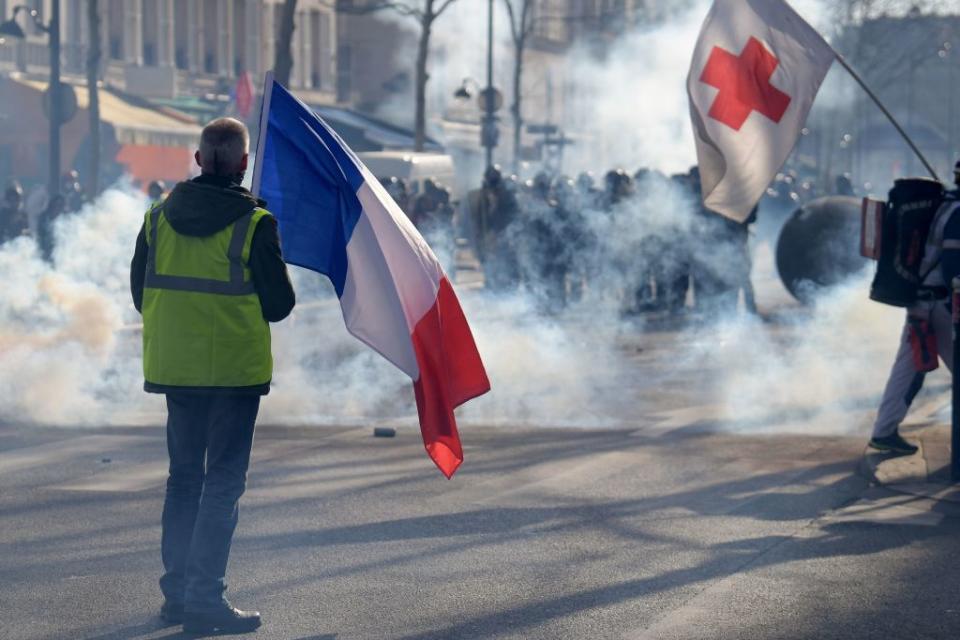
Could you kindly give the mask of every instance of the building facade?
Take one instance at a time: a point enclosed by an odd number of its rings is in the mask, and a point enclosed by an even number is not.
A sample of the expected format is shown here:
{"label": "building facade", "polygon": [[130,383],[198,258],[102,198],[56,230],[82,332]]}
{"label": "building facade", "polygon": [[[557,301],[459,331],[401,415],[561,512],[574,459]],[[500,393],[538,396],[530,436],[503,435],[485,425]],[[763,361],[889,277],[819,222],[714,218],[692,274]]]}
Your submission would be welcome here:
{"label": "building facade", "polygon": [[[142,97],[168,99],[227,95],[241,72],[249,72],[258,86],[264,72],[273,67],[277,35],[283,8],[283,0],[99,0],[102,61],[101,76],[106,84]],[[292,49],[294,62],[290,85],[312,102],[320,104],[336,101],[336,12],[323,0],[298,0]],[[48,23],[52,1],[61,1],[62,66],[66,78],[84,76],[89,42],[87,0],[25,0],[43,22]],[[48,72],[49,56],[47,38],[22,11],[17,19],[28,36],[25,41],[9,40],[0,45],[0,72],[16,71],[41,77]],[[15,4],[24,4],[24,0],[0,0],[0,11],[6,20]]]}

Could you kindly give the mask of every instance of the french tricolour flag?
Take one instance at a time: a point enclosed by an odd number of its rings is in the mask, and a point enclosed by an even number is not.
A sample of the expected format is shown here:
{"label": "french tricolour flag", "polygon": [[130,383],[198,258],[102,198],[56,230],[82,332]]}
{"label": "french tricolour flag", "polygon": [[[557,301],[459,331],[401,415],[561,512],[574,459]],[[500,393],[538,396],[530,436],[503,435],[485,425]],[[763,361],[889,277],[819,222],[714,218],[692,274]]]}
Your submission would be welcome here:
{"label": "french tricolour flag", "polygon": [[252,190],[267,201],[270,211],[278,220],[285,261],[328,275],[337,292],[347,330],[412,378],[425,449],[448,479],[463,461],[453,408],[491,389],[471,332],[452,287],[431,248],[377,180],[326,123],[267,74]]}

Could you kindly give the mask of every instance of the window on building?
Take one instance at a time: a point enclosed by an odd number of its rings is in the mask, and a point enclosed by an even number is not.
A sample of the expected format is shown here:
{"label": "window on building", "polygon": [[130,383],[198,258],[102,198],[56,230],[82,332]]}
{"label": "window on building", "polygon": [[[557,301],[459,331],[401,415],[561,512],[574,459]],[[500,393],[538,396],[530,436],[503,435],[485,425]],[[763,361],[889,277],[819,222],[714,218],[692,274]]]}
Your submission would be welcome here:
{"label": "window on building", "polygon": [[337,100],[340,102],[347,102],[351,99],[352,87],[351,81],[352,75],[352,51],[350,45],[346,44],[340,44],[337,49]]}
{"label": "window on building", "polygon": [[323,45],[323,39],[321,35],[321,13],[317,10],[312,10],[309,14],[310,41],[312,46],[312,54],[311,75],[309,85],[313,88],[321,88],[323,78],[325,71],[322,66],[322,62],[321,53]]}
{"label": "window on building", "polygon": [[309,62],[311,58],[310,49],[310,34],[307,30],[308,21],[307,16],[307,12],[301,11],[296,13],[294,37],[296,43],[294,46],[294,67],[292,71],[292,77],[296,79],[293,83],[297,86],[302,87],[309,87]]}
{"label": "window on building", "polygon": [[567,38],[567,25],[568,21],[564,19],[567,10],[563,3],[552,0],[537,0],[532,4],[533,32],[535,37],[555,42],[565,42]]}
{"label": "window on building", "polygon": [[260,16],[261,20],[260,27],[260,40],[261,64],[263,69],[271,69],[274,65],[274,58],[275,54],[274,47],[274,35],[275,31],[274,22],[274,13],[270,6],[270,4],[262,8]]}
{"label": "window on building", "polygon": [[218,39],[220,26],[218,20],[217,2],[207,1],[203,3],[203,23],[204,27],[202,40],[203,60],[203,68],[206,73],[216,73],[218,70],[217,66],[218,60]]}
{"label": "window on building", "polygon": [[107,15],[107,25],[109,57],[115,60],[122,60],[124,56],[124,17],[123,0],[109,0]]}
{"label": "window on building", "polygon": [[189,69],[189,35],[190,31],[188,19],[188,4],[187,0],[175,0],[174,5],[174,50],[175,64],[178,69]]}
{"label": "window on building", "polygon": [[246,54],[246,48],[248,36],[247,32],[246,11],[246,7],[247,3],[243,0],[234,0],[233,15],[233,46],[234,50],[233,59],[234,74],[238,76],[248,69]]}
{"label": "window on building", "polygon": [[141,30],[143,46],[143,63],[147,66],[156,66],[158,63],[158,38],[159,22],[158,10],[159,12],[158,0],[142,0]]}
{"label": "window on building", "polygon": [[[273,6],[273,31],[274,51],[272,56],[273,60],[273,65],[276,65],[276,54],[275,49],[280,39],[280,33],[282,28],[283,12],[283,3],[279,3],[274,5]],[[291,78],[293,78],[293,70],[291,70]],[[294,67],[296,67],[294,58]]]}
{"label": "window on building", "polygon": [[[69,0],[67,7],[67,20],[64,45],[67,68],[78,72],[84,68],[84,30],[82,26],[85,16],[83,3],[79,0]],[[5,15],[0,10],[0,16]]]}

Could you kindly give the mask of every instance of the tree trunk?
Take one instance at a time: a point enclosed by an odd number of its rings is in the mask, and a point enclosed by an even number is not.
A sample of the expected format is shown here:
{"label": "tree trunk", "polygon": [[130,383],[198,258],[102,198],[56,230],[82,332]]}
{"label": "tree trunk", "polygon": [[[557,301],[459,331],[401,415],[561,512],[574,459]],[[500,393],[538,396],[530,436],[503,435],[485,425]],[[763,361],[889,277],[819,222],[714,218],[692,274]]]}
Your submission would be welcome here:
{"label": "tree trunk", "polygon": [[99,8],[99,0],[87,0],[87,9],[89,44],[86,64],[87,82],[89,97],[89,118],[90,160],[87,190],[91,197],[96,197],[100,190],[101,147],[101,126],[98,85],[102,52],[101,47],[101,24]]}
{"label": "tree trunk", "polygon": [[522,128],[523,124],[521,107],[522,99],[522,87],[523,57],[525,46],[525,38],[522,38],[515,43],[515,58],[513,80],[513,93],[514,99],[511,107],[511,111],[513,119],[513,166],[512,170],[515,174],[519,173],[520,151]]}
{"label": "tree trunk", "polygon": [[426,135],[426,85],[429,78],[427,71],[427,65],[429,50],[429,43],[433,19],[432,8],[432,1],[428,1],[427,6],[421,21],[421,30],[418,48],[415,73],[415,113],[414,146],[415,151],[423,151],[425,145]]}
{"label": "tree trunk", "polygon": [[290,80],[293,64],[292,44],[295,27],[295,17],[297,5],[297,0],[285,0],[278,37],[276,43],[274,71],[274,80],[285,87],[289,87]]}

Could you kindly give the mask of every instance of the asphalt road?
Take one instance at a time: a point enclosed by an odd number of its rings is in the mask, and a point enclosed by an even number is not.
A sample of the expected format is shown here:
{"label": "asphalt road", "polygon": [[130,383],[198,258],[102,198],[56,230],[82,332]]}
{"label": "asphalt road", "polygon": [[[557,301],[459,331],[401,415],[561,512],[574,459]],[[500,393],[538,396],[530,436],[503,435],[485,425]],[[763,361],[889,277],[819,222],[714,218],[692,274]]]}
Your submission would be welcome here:
{"label": "asphalt road", "polygon": [[[269,425],[283,416],[283,389],[267,398],[231,560],[229,597],[239,606],[260,609],[266,622],[255,638],[295,640],[640,639],[895,639],[954,638],[959,630],[960,497],[953,502],[873,487],[857,470],[890,353],[889,342],[863,332],[840,336],[803,324],[811,349],[795,346],[797,308],[783,309],[788,321],[708,334],[695,324],[683,332],[645,320],[644,331],[579,332],[581,343],[560,361],[542,360],[513,372],[496,369],[497,391],[468,405],[460,423],[467,461],[449,482],[428,461],[410,415],[370,415],[370,425],[330,420],[303,429]],[[162,427],[45,428],[0,423],[0,640],[139,640],[182,637],[178,628],[162,626],[158,618],[159,524],[167,458]],[[910,418],[921,426],[943,422],[947,379],[942,372],[931,377]],[[497,364],[531,357],[521,343],[487,342]],[[129,415],[130,423],[158,425],[163,416],[148,411]],[[837,362],[855,337],[859,369]],[[564,345],[571,337],[537,326],[539,339]],[[400,426],[394,439],[372,438],[373,425]],[[737,402],[745,391],[759,412],[743,412]],[[603,358],[605,340],[616,342],[617,358]],[[566,368],[537,380],[528,380],[549,366]],[[487,325],[482,305],[473,319],[479,328]],[[339,313],[322,304],[313,313]]]}
{"label": "asphalt road", "polygon": [[[873,488],[856,472],[863,450],[862,437],[746,436],[712,433],[687,411],[686,418],[635,430],[465,428],[467,465],[449,482],[432,468],[413,429],[402,429],[395,439],[373,438],[368,428],[260,429],[231,562],[229,595],[238,606],[260,608],[266,622],[255,638],[300,640],[341,639],[594,638],[947,638],[960,630],[960,581],[957,577],[960,524],[955,506]],[[177,638],[178,628],[163,628],[158,620],[159,530],[165,452],[161,428],[58,429],[0,426],[0,636],[6,640]]]}

